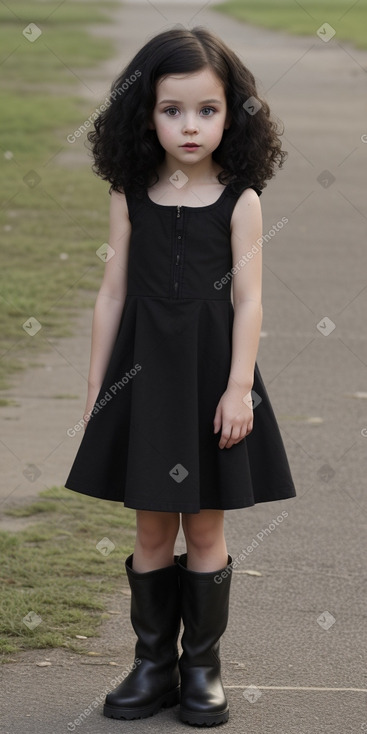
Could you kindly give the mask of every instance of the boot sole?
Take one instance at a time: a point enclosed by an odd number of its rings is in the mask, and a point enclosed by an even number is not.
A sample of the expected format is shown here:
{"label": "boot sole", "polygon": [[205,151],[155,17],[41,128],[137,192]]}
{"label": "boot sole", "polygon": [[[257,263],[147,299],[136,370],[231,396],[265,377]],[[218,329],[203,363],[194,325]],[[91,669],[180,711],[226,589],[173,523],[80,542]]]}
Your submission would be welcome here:
{"label": "boot sole", "polygon": [[131,720],[150,717],[156,713],[162,708],[167,708],[172,707],[178,704],[180,700],[180,685],[178,687],[163,695],[153,703],[148,706],[139,708],[128,708],[104,704],[103,715],[110,718]]}
{"label": "boot sole", "polygon": [[229,707],[224,711],[217,713],[208,714],[196,712],[186,710],[181,708],[179,714],[180,720],[187,724],[201,726],[215,726],[227,722],[229,718]]}

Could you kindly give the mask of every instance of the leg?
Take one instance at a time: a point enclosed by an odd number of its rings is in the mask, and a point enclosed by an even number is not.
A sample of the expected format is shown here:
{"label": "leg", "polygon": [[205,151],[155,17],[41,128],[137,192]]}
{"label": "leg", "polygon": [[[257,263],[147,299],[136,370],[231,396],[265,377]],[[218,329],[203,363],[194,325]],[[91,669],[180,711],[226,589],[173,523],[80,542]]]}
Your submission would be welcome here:
{"label": "leg", "polygon": [[133,570],[139,572],[145,572],[169,566],[174,563],[174,547],[180,523],[180,517],[179,513],[158,512],[139,510],[136,513],[137,532],[133,557]]}
{"label": "leg", "polygon": [[220,510],[202,510],[196,514],[182,514],[182,525],[185,536],[187,548],[187,568],[190,570],[204,572],[215,571],[222,568],[227,565],[228,559],[227,547],[224,535],[224,511]]}
{"label": "leg", "polygon": [[180,577],[181,613],[184,626],[184,631],[181,641],[183,652],[179,661],[181,682],[180,719],[186,723],[199,726],[211,726],[225,723],[229,716],[229,708],[221,678],[220,639],[226,628],[228,619],[231,572],[227,567],[233,560],[227,553],[223,529],[224,512],[215,510],[202,510],[199,514],[182,515],[182,522],[187,544],[187,554],[182,554],[177,563]]}
{"label": "leg", "polygon": [[179,525],[179,515],[175,513],[161,513],[145,511],[137,511],[137,526],[136,551],[125,560],[126,573],[131,589],[131,622],[137,637],[135,648],[135,656],[136,666],[119,686],[107,695],[103,712],[106,717],[129,719],[145,718],[154,714],[162,707],[175,706],[179,701],[179,675],[177,642],[180,626],[180,601],[178,579],[177,557],[172,556]]}

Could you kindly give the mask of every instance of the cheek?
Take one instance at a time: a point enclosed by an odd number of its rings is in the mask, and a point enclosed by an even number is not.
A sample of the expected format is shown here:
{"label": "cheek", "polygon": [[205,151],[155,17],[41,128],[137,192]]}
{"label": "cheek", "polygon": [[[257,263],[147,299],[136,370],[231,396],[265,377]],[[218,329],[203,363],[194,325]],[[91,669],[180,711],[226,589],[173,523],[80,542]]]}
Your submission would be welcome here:
{"label": "cheek", "polygon": [[217,123],[213,128],[213,135],[214,137],[218,136],[220,137],[223,135],[225,122],[225,118],[224,118],[220,120],[218,118]]}
{"label": "cheek", "polygon": [[160,136],[164,137],[165,140],[169,140],[175,136],[175,132],[172,125],[169,125],[164,122],[160,121],[157,126],[157,130],[158,130]]}

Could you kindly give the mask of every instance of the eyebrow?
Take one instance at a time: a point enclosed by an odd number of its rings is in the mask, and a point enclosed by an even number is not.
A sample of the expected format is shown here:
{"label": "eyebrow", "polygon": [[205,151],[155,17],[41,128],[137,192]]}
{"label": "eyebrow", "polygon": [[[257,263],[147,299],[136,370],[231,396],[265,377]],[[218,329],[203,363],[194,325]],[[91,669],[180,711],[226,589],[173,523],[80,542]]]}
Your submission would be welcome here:
{"label": "eyebrow", "polygon": [[[181,100],[166,99],[165,100],[161,100],[158,104],[169,103],[182,104]],[[219,105],[223,103],[219,100],[215,99],[206,99],[199,103],[202,104],[214,103],[219,104]]]}

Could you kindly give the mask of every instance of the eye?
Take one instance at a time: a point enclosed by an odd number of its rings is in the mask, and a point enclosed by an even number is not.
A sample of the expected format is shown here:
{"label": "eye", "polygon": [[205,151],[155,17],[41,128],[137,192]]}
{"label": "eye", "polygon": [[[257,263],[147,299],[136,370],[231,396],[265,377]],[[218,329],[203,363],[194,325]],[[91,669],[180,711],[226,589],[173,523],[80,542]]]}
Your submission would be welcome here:
{"label": "eye", "polygon": [[[171,108],[166,108],[164,111],[165,115],[167,113],[168,115],[173,117],[177,115],[173,114],[169,114],[173,111],[176,112],[179,110],[175,107],[169,107]],[[214,113],[217,111],[213,108],[209,107],[205,107],[201,109],[203,110],[201,111],[208,111]],[[210,114],[204,114],[204,116],[210,116]]]}

